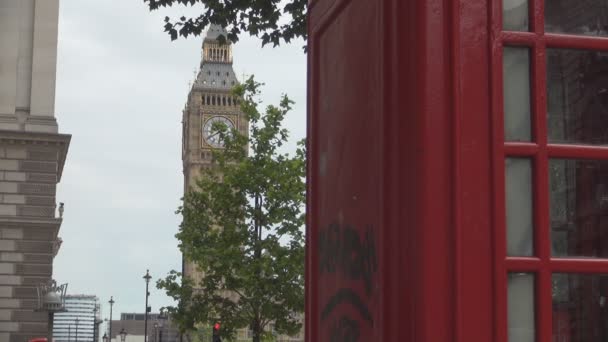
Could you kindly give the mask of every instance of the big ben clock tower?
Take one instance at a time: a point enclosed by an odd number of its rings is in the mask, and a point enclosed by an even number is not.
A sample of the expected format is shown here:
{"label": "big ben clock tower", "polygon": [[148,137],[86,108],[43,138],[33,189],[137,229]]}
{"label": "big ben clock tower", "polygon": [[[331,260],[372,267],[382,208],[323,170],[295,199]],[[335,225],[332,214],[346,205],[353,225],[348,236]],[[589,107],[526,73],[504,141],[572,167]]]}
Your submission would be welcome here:
{"label": "big ben clock tower", "polygon": [[[189,93],[186,105],[183,111],[182,155],[184,178],[184,192],[186,192],[195,184],[203,169],[211,165],[212,157],[212,150],[223,148],[222,143],[217,135],[212,131],[213,122],[222,122],[227,125],[229,129],[235,128],[245,135],[248,130],[248,123],[240,109],[237,98],[231,94],[231,90],[238,82],[233,69],[232,45],[228,42],[221,44],[218,38],[222,35],[227,38],[227,32],[218,25],[210,25],[202,46],[202,55],[199,72]],[[200,275],[195,265],[183,258],[183,275],[192,279],[199,279]]]}

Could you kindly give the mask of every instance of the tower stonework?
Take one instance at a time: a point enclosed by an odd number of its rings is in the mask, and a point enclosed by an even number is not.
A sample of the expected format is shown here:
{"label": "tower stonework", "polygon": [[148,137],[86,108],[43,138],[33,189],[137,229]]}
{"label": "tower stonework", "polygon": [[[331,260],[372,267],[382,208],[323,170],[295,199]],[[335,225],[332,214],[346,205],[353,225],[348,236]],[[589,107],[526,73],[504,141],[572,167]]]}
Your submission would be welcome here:
{"label": "tower stonework", "polygon": [[27,342],[30,338],[45,336],[47,332],[47,313],[33,312],[37,304],[36,286],[47,281],[52,277],[53,259],[60,245],[58,234],[62,219],[56,216],[56,185],[60,181],[71,135],[59,134],[55,116],[55,85],[57,54],[57,39],[59,0],[0,0],[0,342]]}
{"label": "tower stonework", "polygon": [[[202,44],[202,55],[199,71],[190,91],[183,113],[182,155],[184,179],[184,193],[194,186],[203,169],[211,165],[213,149],[222,148],[221,142],[211,129],[213,122],[220,121],[229,127],[238,129],[241,133],[246,134],[248,130],[248,123],[240,109],[239,101],[232,93],[232,89],[238,81],[233,69],[232,46],[229,42],[222,44],[218,39],[220,35],[227,37],[227,32],[219,26],[211,25]],[[200,273],[195,265],[184,258],[182,267],[184,276],[195,280],[200,278]]]}

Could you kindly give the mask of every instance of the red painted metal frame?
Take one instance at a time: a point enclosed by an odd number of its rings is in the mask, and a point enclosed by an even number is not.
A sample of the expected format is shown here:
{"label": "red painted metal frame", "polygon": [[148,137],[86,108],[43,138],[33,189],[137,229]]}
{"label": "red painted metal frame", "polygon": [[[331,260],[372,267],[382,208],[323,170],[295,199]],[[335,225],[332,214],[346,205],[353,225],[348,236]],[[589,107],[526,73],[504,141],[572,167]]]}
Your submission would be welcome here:
{"label": "red painted metal frame", "polygon": [[[459,60],[451,51],[451,2],[444,0],[316,0],[309,9],[308,149],[307,290],[306,340],[315,342],[330,341],[328,322],[324,321],[320,302],[336,288],[346,287],[356,292],[359,285],[344,277],[319,273],[319,236],[330,220],[349,222],[355,225],[367,223],[352,218],[365,213],[350,211],[344,204],[344,215],[328,213],[337,203],[328,203],[350,178],[365,180],[365,172],[371,172],[368,177],[376,177],[381,197],[376,201],[369,201],[370,194],[363,193],[358,199],[369,203],[367,210],[371,212],[378,209],[377,229],[378,274],[374,284],[377,297],[362,300],[373,316],[373,326],[357,325],[357,331],[374,341],[452,341],[455,330],[455,307],[461,299],[458,294],[469,281],[464,275],[455,280],[453,259],[461,257],[453,243],[457,233],[451,223],[458,217],[452,201],[460,195],[454,192],[454,127],[451,106],[459,103],[453,99],[452,86],[458,82],[451,75],[451,62]],[[365,147],[355,129],[347,136],[336,125],[329,131],[327,125],[335,124],[335,117],[344,114],[339,107],[350,108],[354,102],[365,106],[365,99],[350,97],[344,88],[354,88],[367,95],[376,107],[367,114],[379,122],[379,126],[370,125],[369,130],[379,130],[367,143],[378,148],[378,155],[362,154],[353,158],[345,145],[353,149]],[[338,71],[366,54],[375,54],[366,67],[378,70],[378,83],[367,84],[365,73],[370,70],[353,69],[349,75]],[[343,178],[328,183],[324,171],[349,169]],[[361,49],[354,50],[347,45],[354,32],[360,33]],[[360,113],[342,117],[345,127],[358,128],[352,121],[361,119]],[[374,26],[361,33],[361,18]],[[379,175],[373,169],[362,167],[375,162]],[[329,69],[324,63],[340,62]],[[359,11],[367,6],[372,6],[368,13]],[[335,85],[335,79],[343,80],[343,86]],[[335,149],[342,149],[342,154],[332,154]],[[349,313],[350,307],[344,307],[343,312]],[[351,159],[344,161],[338,159],[346,156]],[[469,264],[464,272],[474,269]],[[472,326],[472,317],[466,320]],[[471,221],[478,216],[469,215]]]}
{"label": "red painted metal frame", "polygon": [[[378,273],[374,283],[376,296],[366,302],[373,317],[371,336],[377,341],[456,342],[507,342],[507,272],[530,272],[535,274],[537,342],[550,342],[552,331],[552,301],[551,276],[553,272],[608,273],[608,260],[590,259],[552,258],[550,248],[548,163],[551,158],[608,159],[608,147],[556,144],[547,142],[546,48],[567,48],[608,50],[608,39],[544,33],[544,0],[530,0],[530,32],[507,32],[502,30],[502,4],[500,0],[316,0],[309,3],[309,21],[307,261],[306,270],[306,340],[312,342],[328,341],[326,327],[321,320],[320,298],[333,286],[345,286],[357,290],[357,285],[339,277],[321,279],[319,273],[319,233],[332,217],[323,213],[336,203],[326,203],[343,179],[323,180],[324,162],[332,168],[351,168],[346,177],[365,178],[363,172],[377,172],[379,200],[369,202],[370,207],[378,208]],[[358,136],[345,134],[323,106],[362,104],[361,98],[346,98],[340,83],[328,83],[335,70],[362,56],[357,53],[376,53],[381,56],[368,66],[378,71],[377,83],[357,85],[362,94],[375,94],[368,100],[378,104],[368,113],[380,124],[368,127],[378,131],[370,141],[378,155],[351,156],[350,165],[322,158],[332,148],[323,140],[335,133],[344,134],[332,143],[342,146],[345,155],[351,152],[346,146],[361,146]],[[533,166],[534,236],[534,257],[508,257],[506,253],[505,160],[508,156],[530,158]],[[529,47],[531,54],[531,119],[533,138],[531,142],[504,142],[503,104],[503,49],[505,45]],[[356,21],[349,21],[349,15],[373,22],[373,27],[358,38],[372,50],[352,50],[352,55],[345,54],[343,43],[349,32],[361,32]],[[345,86],[359,81],[358,69],[338,75]],[[348,12],[348,7],[366,3],[376,5],[370,13]],[[360,167],[368,160],[375,161],[377,169]],[[326,124],[334,124],[336,132],[324,130]],[[328,69],[321,61],[334,63],[334,69]],[[334,44],[321,45],[321,39],[330,39]],[[352,125],[351,118],[344,116],[345,125]],[[326,33],[333,28],[334,38]],[[363,118],[357,112],[352,117]]]}
{"label": "red painted metal frame", "polygon": [[[362,147],[356,132],[341,137],[340,127],[327,130],[341,111],[325,112],[323,108],[360,102],[361,98],[349,98],[344,88],[358,82],[366,94],[375,94],[379,87],[381,102],[368,114],[380,122],[379,131],[368,143],[380,147],[380,170],[381,200],[370,203],[370,208],[381,206],[378,245],[379,270],[376,286],[380,299],[368,301],[374,320],[372,341],[425,342],[485,342],[494,340],[495,320],[493,241],[493,178],[490,87],[491,61],[489,18],[490,1],[465,0],[315,0],[309,8],[308,149],[307,254],[306,276],[306,340],[312,342],[328,341],[328,325],[321,319],[323,309],[319,301],[335,286],[349,286],[356,291],[357,285],[343,278],[319,274],[319,236],[328,219],[326,212],[336,203],[326,203],[344,179],[323,183],[323,167],[353,169],[347,177],[365,172],[361,164],[354,165],[322,157],[332,153],[324,141],[331,137],[334,146]],[[348,7],[366,2],[376,4],[378,10],[368,13],[379,24],[360,37],[361,49],[351,55],[344,55],[345,42],[360,23],[349,17]],[[359,58],[361,53],[381,54],[379,84],[365,85],[358,69],[351,73],[334,75],[335,70]],[[344,35],[336,39],[327,34],[334,24]],[[340,78],[344,86],[327,87],[328,81]],[[351,125],[358,112],[344,118],[344,125]],[[337,61],[333,69],[323,69],[321,62],[332,63]],[[376,50],[366,49],[370,41],[379,43]],[[334,39],[322,49],[321,39]],[[373,160],[374,156],[362,155],[360,161]],[[369,69],[378,67],[370,61]],[[340,158],[350,152],[346,148]],[[531,153],[538,153],[530,145]]]}
{"label": "red painted metal frame", "polygon": [[[536,320],[537,342],[550,342],[552,337],[552,296],[551,275],[556,272],[577,273],[608,273],[608,259],[587,259],[551,258],[549,210],[549,193],[548,164],[549,158],[608,159],[608,148],[600,146],[553,144],[547,142],[546,48],[558,48],[608,50],[608,38],[578,36],[546,33],[544,29],[544,0],[529,0],[531,24],[530,32],[506,32],[502,30],[502,1],[494,1],[491,14],[492,30],[492,85],[494,196],[495,264],[496,321],[495,342],[507,342],[507,287],[506,278],[508,272],[529,272],[535,274],[536,284]],[[535,257],[510,257],[506,256],[505,205],[505,167],[504,162],[506,157],[525,157],[533,159],[534,175],[533,181]],[[529,47],[531,51],[531,85],[533,141],[528,143],[504,142],[504,126],[502,73],[503,63],[502,52],[504,46],[516,46]]]}

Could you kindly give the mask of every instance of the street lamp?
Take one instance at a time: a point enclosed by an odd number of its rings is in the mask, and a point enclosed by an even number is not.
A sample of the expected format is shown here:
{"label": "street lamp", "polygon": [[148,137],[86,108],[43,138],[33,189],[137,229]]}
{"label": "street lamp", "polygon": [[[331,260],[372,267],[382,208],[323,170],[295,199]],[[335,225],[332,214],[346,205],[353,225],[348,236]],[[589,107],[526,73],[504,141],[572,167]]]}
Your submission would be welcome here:
{"label": "street lamp", "polygon": [[109,302],[108,302],[110,305],[110,311],[109,328],[109,339],[113,338],[112,337],[112,310],[113,304],[116,302],[113,300],[113,296],[111,296],[111,298]]}
{"label": "street lamp", "polygon": [[40,284],[37,288],[38,304],[36,311],[48,312],[48,324],[47,341],[53,341],[53,332],[54,314],[57,312],[65,312],[65,296],[67,289],[67,283],[62,285],[57,285],[56,280],[51,279],[46,283]]}
{"label": "street lamp", "polygon": [[76,325],[75,334],[75,341],[78,342],[78,330],[79,320],[77,317],[75,320]]}
{"label": "street lamp", "polygon": [[98,342],[99,336],[98,338],[99,332],[99,325],[104,321],[102,320],[101,320],[97,314],[99,310],[99,304],[95,304],[93,311],[94,315],[93,320],[94,327],[93,325],[93,342]]}
{"label": "street lamp", "polygon": [[158,331],[158,324],[156,321],[153,325],[154,331],[154,342],[157,342],[157,338],[158,334],[157,329]]}
{"label": "street lamp", "polygon": [[121,342],[125,342],[127,333],[124,329],[125,328],[122,328],[119,334],[120,334],[121,338]]}
{"label": "street lamp", "polygon": [[144,324],[144,342],[147,342],[147,322],[149,309],[148,304],[148,299],[150,292],[149,294],[148,288],[150,279],[152,278],[149,273],[149,270],[147,269],[146,273],[143,277],[144,280],[145,278],[146,286],[145,309]]}

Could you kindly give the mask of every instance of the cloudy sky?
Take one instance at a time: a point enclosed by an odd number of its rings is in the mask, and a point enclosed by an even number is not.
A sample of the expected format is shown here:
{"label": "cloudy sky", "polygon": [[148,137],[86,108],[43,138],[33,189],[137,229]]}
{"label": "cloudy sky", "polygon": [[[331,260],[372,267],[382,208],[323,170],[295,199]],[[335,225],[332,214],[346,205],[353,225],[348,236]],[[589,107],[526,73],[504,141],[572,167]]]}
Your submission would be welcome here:
{"label": "cloudy sky", "polygon": [[[182,194],[181,139],[181,114],[195,69],[200,61],[201,38],[196,37],[172,42],[162,28],[164,16],[192,15],[201,9],[181,7],[150,13],[142,0],[61,0],[59,34],[56,106],[56,114],[61,132],[72,134],[72,140],[58,194],[58,201],[65,202],[64,220],[60,233],[64,242],[55,260],[54,279],[69,283],[69,292],[73,294],[95,294],[102,299],[104,319],[109,315],[107,300],[114,295],[114,319],[122,312],[144,312],[145,284],[142,277],[148,267],[155,280],[165,275],[169,270],[181,268],[181,257],[174,237],[181,219],[175,214]],[[301,49],[302,41],[278,48],[262,47],[258,40],[243,36],[234,48],[234,68],[237,75],[255,74],[257,79],[265,83],[263,101],[276,103],[283,92],[296,101],[294,110],[285,122],[292,135],[293,143],[305,135],[305,100],[306,58]],[[152,287],[150,302],[154,312],[170,302],[162,292]]]}

